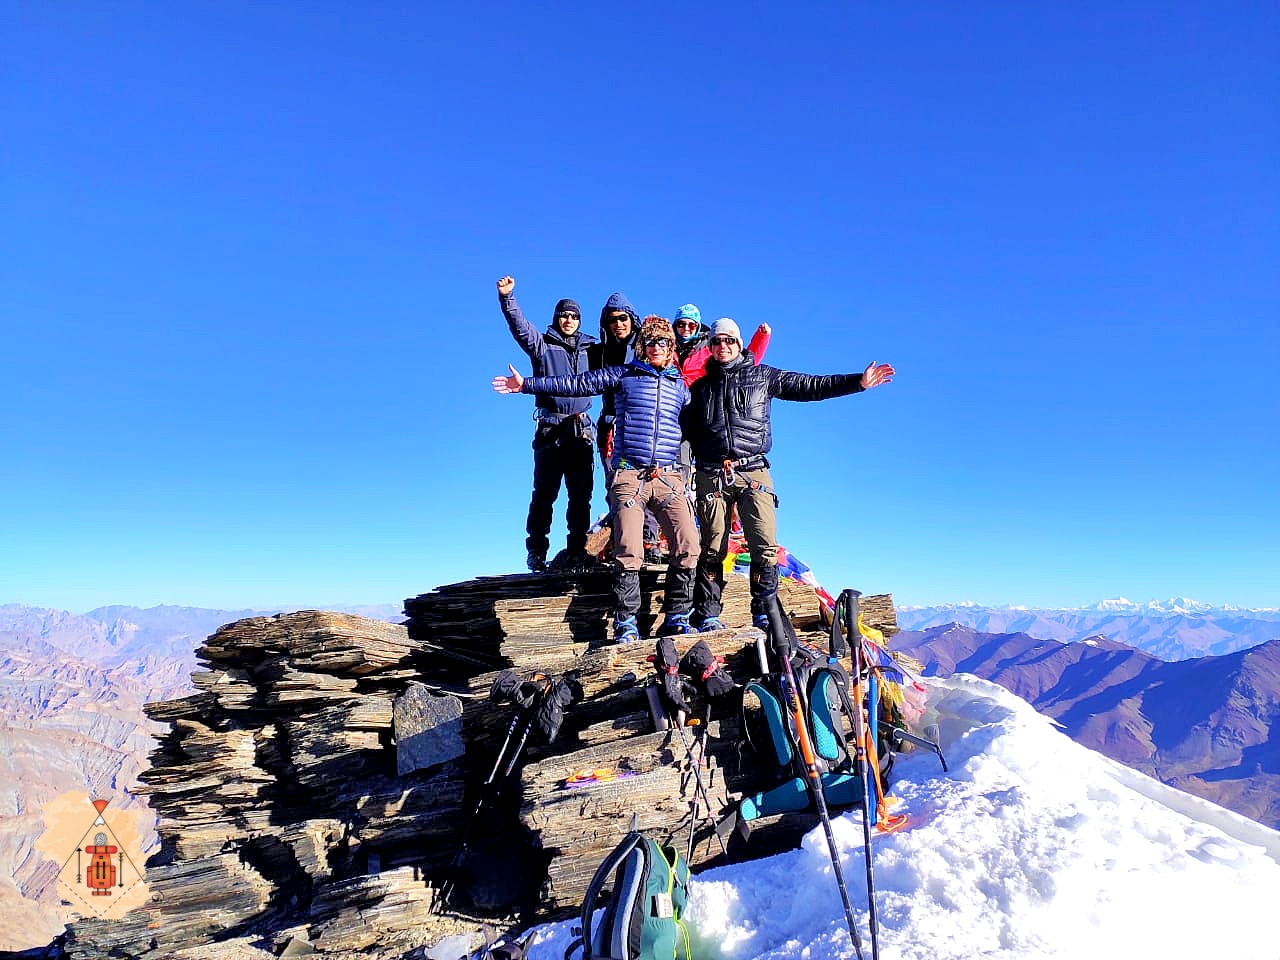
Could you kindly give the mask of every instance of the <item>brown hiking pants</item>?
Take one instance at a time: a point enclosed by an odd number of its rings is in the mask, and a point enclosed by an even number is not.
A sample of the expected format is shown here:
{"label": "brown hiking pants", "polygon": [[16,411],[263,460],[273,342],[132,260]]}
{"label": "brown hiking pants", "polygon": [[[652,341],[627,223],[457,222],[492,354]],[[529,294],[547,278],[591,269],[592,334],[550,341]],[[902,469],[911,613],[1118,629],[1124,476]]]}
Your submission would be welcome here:
{"label": "brown hiking pants", "polygon": [[644,512],[647,507],[657,519],[667,539],[671,566],[691,570],[697,565],[699,553],[698,535],[691,506],[687,497],[684,479],[677,468],[653,469],[652,474],[633,469],[619,469],[614,474],[609,493],[609,501],[614,513],[614,557],[624,570],[638,571],[644,563]]}

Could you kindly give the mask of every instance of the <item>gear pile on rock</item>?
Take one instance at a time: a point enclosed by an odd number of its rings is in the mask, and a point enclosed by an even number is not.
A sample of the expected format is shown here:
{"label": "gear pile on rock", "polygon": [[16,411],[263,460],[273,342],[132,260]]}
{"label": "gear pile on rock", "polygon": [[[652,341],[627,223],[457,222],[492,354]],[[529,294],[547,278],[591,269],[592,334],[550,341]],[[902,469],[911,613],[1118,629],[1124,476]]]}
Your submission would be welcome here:
{"label": "gear pile on rock", "polygon": [[[690,833],[693,869],[725,857],[706,809],[698,817],[695,787],[726,808],[760,786],[738,750],[737,711],[701,706],[701,783],[696,785],[683,729],[656,729],[648,695],[655,678],[652,643],[609,645],[604,634],[611,589],[607,572],[572,575],[516,575],[456,583],[406,601],[404,626],[316,610],[243,620],[222,627],[200,648],[196,695],[148,706],[148,715],[170,725],[140,786],[157,812],[162,849],[147,862],[148,903],[119,921],[78,920],[51,950],[56,956],[216,956],[209,948],[224,943],[226,956],[355,952],[399,958],[449,935],[471,934],[473,948],[515,924],[574,912],[597,867],[638,816],[638,830],[681,846]],[[674,640],[682,658],[699,642],[696,673],[714,678],[721,662],[733,678],[755,676],[757,631],[745,627]],[[786,814],[753,824],[750,856],[760,856],[794,843],[814,821],[805,814]],[[820,629],[820,598],[802,582],[783,580],[778,599],[800,632]],[[647,634],[661,615],[663,573],[643,572],[640,623]],[[750,624],[747,581],[730,577],[722,619],[728,624]],[[889,634],[896,629],[890,597],[863,597],[866,622]]]}

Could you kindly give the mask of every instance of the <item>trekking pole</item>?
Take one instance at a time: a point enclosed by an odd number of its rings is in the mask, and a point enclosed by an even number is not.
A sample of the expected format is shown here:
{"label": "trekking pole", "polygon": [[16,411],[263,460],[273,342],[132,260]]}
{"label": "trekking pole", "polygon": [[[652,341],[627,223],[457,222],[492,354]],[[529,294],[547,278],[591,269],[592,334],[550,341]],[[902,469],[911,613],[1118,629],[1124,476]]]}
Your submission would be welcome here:
{"label": "trekking pole", "polygon": [[[785,697],[795,730],[795,737],[805,768],[808,785],[813,797],[825,832],[833,868],[851,938],[858,960],[863,960],[862,946],[844,878],[837,846],[832,829],[821,778],[821,772],[806,723],[791,662],[790,641],[780,604],[775,593],[765,599],[771,635],[775,652],[782,665],[782,675]],[[872,936],[875,947],[874,909],[873,910]],[[867,848],[869,853],[870,846],[868,837]]]}
{"label": "trekking pole", "polygon": [[[863,831],[868,894],[869,920],[873,960],[878,960],[878,924],[874,893],[873,861],[871,843],[871,803],[875,785],[870,780],[867,759],[866,725],[863,714],[863,692],[862,683],[863,659],[862,639],[857,625],[859,615],[857,590],[845,589],[840,595],[835,613],[843,606],[844,632],[846,641],[850,644],[853,673],[854,692],[852,718],[855,740],[854,769],[863,786]],[[833,637],[839,617],[833,615]]]}
{"label": "trekking pole", "polygon": [[[680,718],[678,714],[670,719],[677,730],[678,736],[684,749],[694,775],[696,784],[696,793],[691,805],[691,822],[686,861],[691,863],[694,830],[697,820],[697,805],[699,796],[705,807],[707,818],[714,822],[711,805],[701,773],[701,760],[705,750],[705,741],[697,761],[694,757],[692,749],[685,735],[684,724],[680,722]],[[727,848],[724,840],[717,831],[716,836],[723,854],[727,855]]]}
{"label": "trekking pole", "polygon": [[[700,762],[695,762],[691,747],[684,733],[683,711],[667,701],[660,689],[661,680],[653,679],[646,686],[645,691],[655,729],[660,732],[674,726],[696,781],[696,791],[694,799],[690,803],[691,816],[690,833],[686,862],[690,860],[697,820],[697,804],[699,795],[706,807],[706,818],[715,822],[710,801],[701,775]],[[723,837],[716,831],[716,836],[723,853],[727,856],[727,848]],[[660,669],[655,660],[655,669]]]}
{"label": "trekking pole", "polygon": [[523,728],[514,751],[512,751],[502,775],[502,781],[510,775],[526,743],[535,719],[536,702],[515,711],[491,771],[481,787],[479,797],[464,826],[462,843],[446,871],[447,875],[436,902],[438,910],[446,906],[456,888],[456,878],[467,855],[474,826],[484,806],[498,790],[492,789],[514,736],[523,721]]}

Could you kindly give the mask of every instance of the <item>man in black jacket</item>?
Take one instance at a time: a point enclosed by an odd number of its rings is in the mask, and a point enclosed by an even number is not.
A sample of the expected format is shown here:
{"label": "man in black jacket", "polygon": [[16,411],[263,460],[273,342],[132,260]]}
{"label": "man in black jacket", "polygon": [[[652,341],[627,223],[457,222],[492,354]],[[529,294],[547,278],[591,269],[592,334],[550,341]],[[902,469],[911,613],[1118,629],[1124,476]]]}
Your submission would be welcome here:
{"label": "man in black jacket", "polygon": [[[553,510],[563,480],[568,492],[566,562],[569,567],[586,563],[585,543],[590,522],[593,484],[593,433],[589,398],[542,396],[536,401],[535,418],[538,424],[533,441],[534,463],[533,490],[526,523],[527,564],[530,571],[540,573],[548,569],[546,561]],[[551,325],[542,334],[526,320],[513,294],[515,280],[509,275],[497,281],[500,305],[513,337],[530,358],[536,376],[571,376],[588,371],[588,350],[596,344],[595,338],[580,331],[581,317],[577,302],[564,298],[557,303]]]}
{"label": "man in black jacket", "polygon": [[778,588],[775,498],[767,455],[771,448],[771,399],[815,401],[854,393],[890,382],[895,372],[891,365],[871,363],[861,374],[819,376],[788,372],[766,365],[756,365],[750,353],[743,351],[738,325],[728,317],[716,321],[710,340],[711,357],[704,376],[692,385],[684,426],[696,463],[697,514],[701,531],[701,549],[691,623],[705,631],[719,629],[725,560],[735,505],[751,552],[751,607],[755,626],[766,626],[764,600]]}

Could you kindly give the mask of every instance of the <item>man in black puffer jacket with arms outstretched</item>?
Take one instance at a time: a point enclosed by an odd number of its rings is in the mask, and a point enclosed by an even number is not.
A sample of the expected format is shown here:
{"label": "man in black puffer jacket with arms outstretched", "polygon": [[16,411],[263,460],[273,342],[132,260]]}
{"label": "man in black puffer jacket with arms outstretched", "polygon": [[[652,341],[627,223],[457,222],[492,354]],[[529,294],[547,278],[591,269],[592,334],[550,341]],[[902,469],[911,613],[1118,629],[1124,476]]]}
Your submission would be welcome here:
{"label": "man in black puffer jacket with arms outstretched", "polygon": [[690,402],[684,417],[685,438],[690,442],[696,463],[697,514],[701,533],[701,546],[691,623],[704,631],[719,629],[725,560],[735,505],[751,552],[751,609],[755,626],[767,628],[765,599],[778,590],[776,499],[766,454],[771,450],[771,399],[814,401],[851,394],[890,382],[895,372],[891,365],[871,363],[862,373],[820,376],[788,372],[766,365],[756,365],[750,353],[743,350],[738,325],[728,317],[717,320],[709,340],[711,352],[705,375],[692,385]]}

